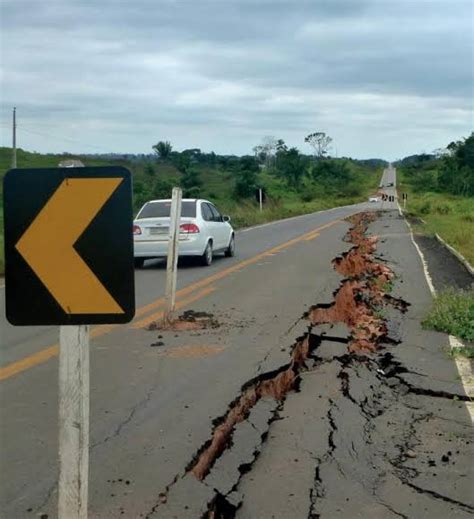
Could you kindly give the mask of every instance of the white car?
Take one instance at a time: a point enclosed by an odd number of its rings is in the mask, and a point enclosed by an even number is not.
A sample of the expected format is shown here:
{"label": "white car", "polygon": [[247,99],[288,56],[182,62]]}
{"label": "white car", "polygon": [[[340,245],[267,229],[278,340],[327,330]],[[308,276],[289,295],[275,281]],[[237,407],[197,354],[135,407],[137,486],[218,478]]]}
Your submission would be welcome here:
{"label": "white car", "polygon": [[[214,205],[210,201],[199,199],[182,199],[178,252],[179,256],[188,256],[199,257],[203,265],[210,266],[215,253],[224,252],[227,257],[235,256],[235,233],[230,223],[230,217],[221,215]],[[141,268],[146,259],[167,257],[169,238],[171,199],[151,200],[141,208],[133,224],[134,250],[135,267]]]}
{"label": "white car", "polygon": [[375,196],[371,196],[373,197],[369,197],[369,202],[372,203],[376,203],[380,201],[380,198]]}

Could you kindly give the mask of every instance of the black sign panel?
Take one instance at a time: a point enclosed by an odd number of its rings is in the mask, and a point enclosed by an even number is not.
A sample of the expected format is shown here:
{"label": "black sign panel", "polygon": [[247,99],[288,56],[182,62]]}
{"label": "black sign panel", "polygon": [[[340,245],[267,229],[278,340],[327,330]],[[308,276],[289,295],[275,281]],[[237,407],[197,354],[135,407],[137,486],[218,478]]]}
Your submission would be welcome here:
{"label": "black sign panel", "polygon": [[66,325],[124,323],[132,320],[135,312],[133,249],[132,227],[133,223],[131,174],[127,169],[120,167],[86,167],[82,168],[11,169],[4,178],[6,313],[8,321],[15,325]]}

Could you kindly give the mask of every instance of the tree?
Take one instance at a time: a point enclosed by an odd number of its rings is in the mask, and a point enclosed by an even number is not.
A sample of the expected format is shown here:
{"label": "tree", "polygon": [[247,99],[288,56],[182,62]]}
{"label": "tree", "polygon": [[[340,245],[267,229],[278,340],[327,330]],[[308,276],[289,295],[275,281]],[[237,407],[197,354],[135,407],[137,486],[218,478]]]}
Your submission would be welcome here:
{"label": "tree", "polygon": [[153,166],[151,163],[147,162],[144,170],[147,175],[151,177],[153,177],[155,173],[155,171]]}
{"label": "tree", "polygon": [[183,189],[183,196],[189,198],[198,198],[200,195],[202,184],[199,173],[196,169],[192,167],[187,167],[183,175],[181,180],[181,184]]}
{"label": "tree", "polygon": [[185,174],[188,168],[190,167],[191,159],[190,155],[177,152],[172,152],[170,158],[173,165],[177,170],[183,174]]}
{"label": "tree", "polygon": [[253,146],[252,150],[254,153],[255,159],[256,159],[258,163],[262,164],[265,163],[266,157],[265,153],[262,146],[260,145],[258,145],[254,147]]}
{"label": "tree", "polygon": [[182,154],[188,156],[190,161],[190,163],[197,163],[200,161],[201,157],[201,150],[198,148],[194,148],[190,149],[186,149],[182,151]]}
{"label": "tree", "polygon": [[305,172],[305,165],[303,157],[296,147],[289,148],[288,150],[284,144],[282,147],[281,145],[276,157],[276,163],[277,173],[285,179],[289,186],[296,188],[298,188],[301,182],[301,180]]}
{"label": "tree", "polygon": [[305,137],[305,142],[312,146],[314,150],[315,156],[319,159],[324,158],[328,153],[332,138],[327,135],[323,132],[315,132]]}
{"label": "tree", "polygon": [[447,148],[449,152],[448,156],[443,157],[439,171],[438,178],[439,188],[443,191],[458,195],[467,196],[474,196],[474,136],[472,135],[463,141],[453,142],[449,144]]}
{"label": "tree", "polygon": [[152,147],[152,148],[159,157],[159,158],[163,160],[167,160],[169,157],[172,151],[172,146],[170,142],[168,141],[159,141],[158,143],[153,146]]}
{"label": "tree", "polygon": [[153,197],[158,199],[167,198],[171,198],[173,186],[174,188],[178,183],[174,180],[163,178],[158,177],[155,182],[153,186],[152,191]]}
{"label": "tree", "polygon": [[343,191],[351,180],[351,172],[346,161],[338,159],[330,159],[332,160],[317,161],[312,170],[312,175],[317,184],[326,186],[329,189],[335,191]]}
{"label": "tree", "polygon": [[191,166],[191,159],[192,155],[189,153],[173,153],[171,159],[174,166],[181,174],[181,185],[183,189],[183,196],[190,198],[198,198],[200,194],[202,183],[198,172],[195,168]]}
{"label": "tree", "polygon": [[264,164],[266,168],[271,167],[274,162],[275,158],[275,154],[277,147],[277,140],[272,136],[265,136],[262,140],[261,144],[253,148],[254,153],[256,158],[259,163]]}
{"label": "tree", "polygon": [[276,150],[277,152],[282,151],[287,151],[288,149],[288,148],[283,139],[278,139],[276,143]]}
{"label": "tree", "polygon": [[239,169],[237,172],[237,178],[235,186],[235,193],[237,198],[247,198],[253,196],[257,187],[257,174],[259,170],[258,163],[254,157],[243,157],[240,161]]}

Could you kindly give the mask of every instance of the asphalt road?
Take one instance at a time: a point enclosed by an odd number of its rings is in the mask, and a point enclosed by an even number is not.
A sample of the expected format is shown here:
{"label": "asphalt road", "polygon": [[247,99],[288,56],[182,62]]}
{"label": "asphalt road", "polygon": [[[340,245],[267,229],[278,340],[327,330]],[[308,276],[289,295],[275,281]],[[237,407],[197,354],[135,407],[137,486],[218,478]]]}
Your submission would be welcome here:
{"label": "asphalt road", "polygon": [[[201,446],[209,440],[216,419],[222,416],[247,382],[286,363],[294,341],[308,326],[303,316],[311,304],[331,299],[340,279],[331,267],[331,260],[351,246],[341,240],[349,227],[344,217],[368,209],[380,209],[382,205],[365,203],[321,212],[240,231],[237,235],[237,256],[231,259],[217,258],[209,269],[188,263],[181,265],[178,276],[178,308],[211,312],[220,326],[197,332],[148,332],[144,327],[161,316],[165,282],[164,263],[152,262],[136,272],[137,317],[130,325],[93,327],[91,347],[91,431],[89,507],[91,517],[144,517],[153,514],[166,487],[183,474]],[[4,290],[0,288],[1,364],[0,372],[1,422],[0,427],[2,480],[0,501],[1,517],[10,518],[34,517],[40,512],[56,517],[57,485],[57,351],[58,329],[53,327],[14,328],[6,323],[4,315]],[[395,170],[387,169],[381,183],[395,182]],[[395,209],[396,203],[385,203],[383,209]]]}

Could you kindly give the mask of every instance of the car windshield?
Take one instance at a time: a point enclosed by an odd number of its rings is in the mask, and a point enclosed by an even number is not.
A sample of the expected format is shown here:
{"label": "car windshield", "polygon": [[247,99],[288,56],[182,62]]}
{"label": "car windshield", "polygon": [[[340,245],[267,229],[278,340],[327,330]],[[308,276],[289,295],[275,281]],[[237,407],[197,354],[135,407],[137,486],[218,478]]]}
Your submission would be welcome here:
{"label": "car windshield", "polygon": [[[157,202],[150,202],[145,205],[140,212],[137,217],[137,219],[152,218],[169,217],[171,208],[171,201],[161,201]],[[181,209],[181,217],[189,217],[193,218],[196,217],[196,201],[183,201]]]}

